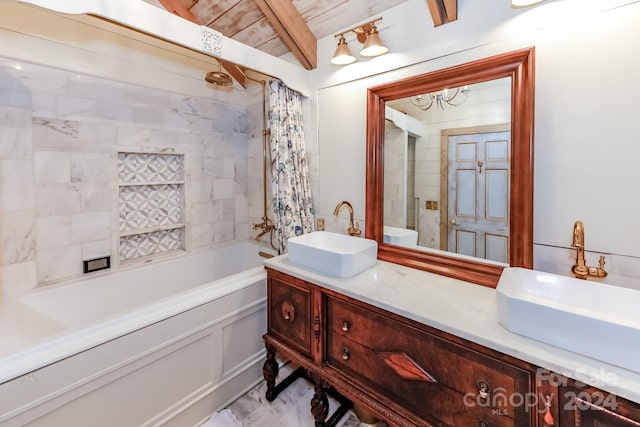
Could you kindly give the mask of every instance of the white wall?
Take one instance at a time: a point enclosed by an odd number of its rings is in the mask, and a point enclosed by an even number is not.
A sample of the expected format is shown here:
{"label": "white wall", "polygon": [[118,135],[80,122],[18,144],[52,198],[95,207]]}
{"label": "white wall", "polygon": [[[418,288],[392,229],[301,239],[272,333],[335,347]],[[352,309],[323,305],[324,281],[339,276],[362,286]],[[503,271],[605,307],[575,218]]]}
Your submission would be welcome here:
{"label": "white wall", "polygon": [[[640,170],[637,166],[637,136],[635,122],[640,111],[640,85],[636,71],[640,63],[640,39],[636,25],[640,20],[640,2],[627,0],[549,0],[535,7],[524,9],[511,9],[507,0],[459,1],[459,21],[436,28],[424,24],[430,20],[424,0],[411,0],[385,12],[378,30],[392,53],[339,68],[328,63],[335,48],[335,41],[328,38],[319,41],[319,66],[312,76],[317,88],[320,170],[317,209],[319,215],[329,215],[337,200],[347,199],[353,202],[357,217],[364,218],[366,114],[366,89],[371,86],[521,48],[536,46],[535,166],[534,263],[537,268],[567,275],[575,254],[569,249],[575,220],[584,221],[586,250],[606,254],[610,282],[640,287],[640,223],[634,220],[640,201],[635,185],[640,178]],[[597,253],[586,252],[589,265],[597,265]],[[352,50],[359,48],[357,41],[349,40]]]}

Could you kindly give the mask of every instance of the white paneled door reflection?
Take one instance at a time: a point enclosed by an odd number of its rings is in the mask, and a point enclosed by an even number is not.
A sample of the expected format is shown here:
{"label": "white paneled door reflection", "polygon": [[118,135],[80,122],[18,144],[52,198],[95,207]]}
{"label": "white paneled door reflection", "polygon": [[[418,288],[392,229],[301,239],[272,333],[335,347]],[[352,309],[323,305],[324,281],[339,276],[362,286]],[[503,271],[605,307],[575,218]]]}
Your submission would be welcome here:
{"label": "white paneled door reflection", "polygon": [[475,133],[448,136],[447,148],[448,162],[447,167],[448,197],[447,227],[448,231],[448,250],[460,254],[508,263],[509,241],[509,191],[510,169],[510,131],[503,132]]}

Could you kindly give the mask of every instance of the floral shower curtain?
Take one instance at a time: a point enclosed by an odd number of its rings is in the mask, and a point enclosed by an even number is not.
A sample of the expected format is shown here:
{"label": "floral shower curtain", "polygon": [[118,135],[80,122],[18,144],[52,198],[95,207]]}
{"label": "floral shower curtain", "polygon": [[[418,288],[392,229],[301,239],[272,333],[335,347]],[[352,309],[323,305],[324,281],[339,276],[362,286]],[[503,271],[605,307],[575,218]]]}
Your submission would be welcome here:
{"label": "floral shower curtain", "polygon": [[305,148],[305,141],[302,122],[302,95],[286,86],[278,80],[270,80],[269,85],[269,117],[271,162],[272,180],[271,184],[274,215],[274,223],[279,254],[286,253],[288,238],[294,236],[308,233],[314,231],[314,215],[309,180],[309,174]]}

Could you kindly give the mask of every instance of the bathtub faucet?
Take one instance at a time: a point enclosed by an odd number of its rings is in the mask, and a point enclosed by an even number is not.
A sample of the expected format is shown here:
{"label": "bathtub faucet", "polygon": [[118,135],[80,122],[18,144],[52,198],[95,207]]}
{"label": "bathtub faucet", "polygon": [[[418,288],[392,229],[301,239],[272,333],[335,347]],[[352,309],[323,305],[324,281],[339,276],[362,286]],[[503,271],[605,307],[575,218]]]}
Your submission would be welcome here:
{"label": "bathtub faucet", "polygon": [[582,221],[576,221],[574,225],[573,234],[573,240],[572,247],[576,248],[576,263],[572,266],[571,271],[576,278],[586,280],[587,277],[592,277],[603,278],[607,276],[606,270],[604,270],[605,260],[605,256],[600,256],[599,267],[587,267],[584,252],[584,227]]}
{"label": "bathtub faucet", "polygon": [[262,230],[255,238],[255,240],[260,240],[261,237],[267,233],[271,232],[274,228],[273,224],[272,224],[270,219],[269,219],[266,215],[262,217],[262,222],[260,223],[254,223],[252,226],[253,230],[261,229]]}

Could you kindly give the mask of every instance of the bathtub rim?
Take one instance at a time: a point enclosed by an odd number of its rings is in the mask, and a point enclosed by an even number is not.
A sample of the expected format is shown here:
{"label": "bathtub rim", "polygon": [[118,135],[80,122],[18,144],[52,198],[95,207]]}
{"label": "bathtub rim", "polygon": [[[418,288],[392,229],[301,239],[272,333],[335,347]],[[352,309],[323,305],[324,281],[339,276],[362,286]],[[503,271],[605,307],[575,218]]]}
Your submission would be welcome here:
{"label": "bathtub rim", "polygon": [[[161,299],[125,312],[121,312],[77,328],[71,328],[62,326],[62,330],[37,338],[23,346],[19,346],[13,351],[9,350],[6,355],[0,355],[0,384],[24,375],[68,357],[163,320],[182,313],[248,287],[264,282],[266,287],[266,272],[262,264],[219,279]],[[18,296],[3,303],[20,304]],[[62,283],[57,286],[73,285],[78,282]],[[237,242],[236,244],[249,244],[253,246],[250,242]],[[33,292],[43,292],[48,289],[38,289]],[[50,319],[43,315],[44,320]]]}

